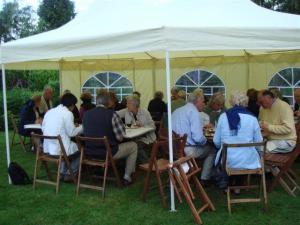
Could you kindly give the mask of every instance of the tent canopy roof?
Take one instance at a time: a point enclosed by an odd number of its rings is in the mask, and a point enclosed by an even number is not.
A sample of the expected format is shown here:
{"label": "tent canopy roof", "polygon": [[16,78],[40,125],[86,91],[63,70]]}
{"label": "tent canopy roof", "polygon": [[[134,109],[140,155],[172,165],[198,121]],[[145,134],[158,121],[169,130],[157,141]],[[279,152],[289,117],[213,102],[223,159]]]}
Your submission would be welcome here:
{"label": "tent canopy roof", "polygon": [[61,59],[68,60],[75,60],[105,58],[114,58],[114,54],[121,58],[160,58],[164,57],[163,51],[179,51],[172,57],[184,57],[230,55],[243,55],[245,50],[252,54],[262,54],[270,51],[293,50],[300,50],[300,16],[272,11],[258,6],[249,0],[222,0],[217,2],[209,0],[126,0],[103,0],[94,2],[91,8],[60,28],[47,32],[3,44],[1,48],[2,57],[1,62],[6,63],[45,60],[57,61]]}

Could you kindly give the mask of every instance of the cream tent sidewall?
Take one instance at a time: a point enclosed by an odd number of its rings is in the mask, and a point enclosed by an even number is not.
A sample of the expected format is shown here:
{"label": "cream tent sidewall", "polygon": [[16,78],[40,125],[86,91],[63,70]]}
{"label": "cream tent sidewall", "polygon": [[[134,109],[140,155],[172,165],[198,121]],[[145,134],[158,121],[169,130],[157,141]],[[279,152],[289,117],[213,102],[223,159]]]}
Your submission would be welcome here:
{"label": "cream tent sidewall", "polygon": [[[176,82],[184,73],[198,69],[209,71],[217,75],[224,83],[227,98],[235,90],[246,90],[250,88],[262,89],[267,87],[273,75],[280,70],[290,67],[300,67],[300,54],[278,54],[258,56],[242,57],[216,57],[171,59],[171,86],[174,86]],[[73,62],[64,62],[62,65],[62,90],[69,89],[79,98],[82,86],[89,78],[98,73],[110,71],[118,73],[122,75],[131,81],[135,89],[142,93],[142,107],[147,107],[148,103],[151,99],[155,90],[162,90],[166,97],[165,62],[162,60],[156,60],[154,64],[152,60],[109,60],[97,60],[99,61]],[[248,62],[249,64],[249,78],[248,75]],[[153,64],[155,68],[153,73]]]}

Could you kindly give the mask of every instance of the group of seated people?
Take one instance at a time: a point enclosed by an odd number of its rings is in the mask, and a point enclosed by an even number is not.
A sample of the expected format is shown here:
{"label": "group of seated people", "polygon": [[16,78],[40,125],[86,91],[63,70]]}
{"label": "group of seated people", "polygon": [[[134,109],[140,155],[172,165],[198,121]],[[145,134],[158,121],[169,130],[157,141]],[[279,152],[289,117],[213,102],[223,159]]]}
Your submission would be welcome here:
{"label": "group of seated people", "polygon": [[[172,114],[171,118],[173,131],[179,135],[187,134],[187,142],[184,150],[186,155],[192,155],[203,160],[201,179],[204,184],[210,182],[213,166],[219,162],[222,143],[240,143],[261,142],[264,136],[268,140],[266,148],[268,152],[277,153],[284,153],[292,151],[296,144],[296,133],[292,108],[275,92],[271,90],[260,90],[250,89],[245,93],[236,90],[230,97],[229,102],[231,106],[228,110],[225,106],[225,98],[223,93],[219,92],[215,93],[207,100],[200,88],[187,95],[184,91],[173,88],[171,92],[172,98],[171,104]],[[162,120],[167,111],[167,105],[163,100],[163,92],[156,92],[153,99],[149,102],[148,110],[140,107],[140,93],[136,92],[126,98],[126,102],[119,103],[115,93],[103,89],[98,92],[95,106],[92,102],[92,95],[85,91],[81,96],[82,103],[79,111],[76,107],[77,99],[71,92],[67,91],[61,96],[59,105],[54,108],[52,103],[53,89],[46,87],[42,96],[35,96],[22,107],[20,129],[24,131],[24,135],[29,135],[24,128],[25,123],[42,123],[42,134],[52,136],[61,135],[67,155],[71,157],[72,168],[76,171],[79,165],[78,146],[70,139],[78,135],[83,135],[89,137],[107,137],[111,146],[114,160],[124,158],[126,162],[125,171],[123,178],[125,184],[130,184],[137,164],[148,162],[150,145],[155,142],[157,138],[154,131],[137,138],[130,140],[124,139],[125,133],[125,126],[150,127],[155,128],[154,120]],[[260,167],[258,152],[252,147],[235,150],[228,150],[227,162],[229,167],[236,168],[251,169]],[[104,147],[93,143],[86,143],[85,154],[93,158],[103,158],[105,151]],[[44,150],[53,155],[59,154],[60,150],[58,143],[52,140],[44,140]],[[208,140],[203,130],[207,128],[215,128],[215,133],[212,139]],[[300,104],[300,91],[296,89],[295,94],[296,104]],[[69,173],[63,165],[61,171],[62,176],[68,177]],[[299,108],[295,108],[295,115],[300,115]],[[78,113],[78,120],[75,119]]]}
{"label": "group of seated people", "polygon": [[[136,93],[126,98],[126,103],[125,108],[119,104],[115,93],[102,89],[97,93],[96,105],[91,103],[91,93],[83,93],[81,96],[82,103],[79,111],[76,106],[77,98],[69,91],[65,91],[60,98],[60,104],[54,108],[49,106],[45,111],[43,115],[39,113],[39,107],[41,103],[41,96],[34,97],[21,109],[21,121],[20,125],[26,133],[23,135],[30,135],[31,131],[36,132],[37,130],[24,129],[24,124],[40,123],[42,126],[41,134],[48,136],[55,136],[60,135],[67,155],[70,158],[72,170],[76,172],[79,166],[79,149],[73,138],[78,135],[82,135],[88,137],[107,137],[111,146],[113,158],[118,159],[124,158],[126,162],[125,171],[123,179],[125,184],[130,184],[132,181],[131,176],[135,169],[137,159],[139,164],[148,162],[149,158],[146,150],[156,139],[154,122],[148,110],[140,108],[140,96]],[[150,127],[154,130],[132,140],[124,140],[125,130],[125,124],[129,127],[133,126],[140,127]],[[88,141],[85,146],[85,153],[88,157],[103,159],[106,151],[104,147]],[[60,155],[60,144],[55,140],[50,140],[46,139],[43,143],[45,153],[52,155]],[[63,162],[61,169],[61,176],[63,180],[68,181],[71,179],[69,172]],[[76,120],[77,115],[80,120]]]}
{"label": "group of seated people", "polygon": [[[221,93],[215,93],[209,100],[205,107],[205,99],[201,90],[196,90],[188,96],[188,100],[186,104],[174,110],[172,114],[172,130],[181,135],[187,134],[187,143],[185,149],[185,155],[193,155],[197,158],[203,159],[203,168],[201,178],[204,184],[210,181],[213,165],[220,163],[220,156],[222,143],[234,144],[235,143],[246,143],[261,142],[264,136],[267,140],[266,151],[272,153],[286,153],[291,151],[295,148],[297,138],[293,111],[289,104],[282,100],[278,94],[278,91],[270,90],[264,90],[258,91],[251,89],[246,93],[238,91],[234,92],[230,97],[229,101],[231,108],[225,109],[225,96]],[[228,167],[241,169],[251,169],[260,168],[259,153],[252,147],[247,148],[234,149],[228,149],[227,162]],[[212,141],[208,141],[203,131],[206,127],[214,127],[215,131]],[[177,99],[176,93],[173,89],[173,99]],[[210,119],[208,124],[204,122],[208,115]],[[300,98],[300,91],[296,89],[295,97],[298,92]],[[295,116],[298,112],[299,111],[295,111]]]}

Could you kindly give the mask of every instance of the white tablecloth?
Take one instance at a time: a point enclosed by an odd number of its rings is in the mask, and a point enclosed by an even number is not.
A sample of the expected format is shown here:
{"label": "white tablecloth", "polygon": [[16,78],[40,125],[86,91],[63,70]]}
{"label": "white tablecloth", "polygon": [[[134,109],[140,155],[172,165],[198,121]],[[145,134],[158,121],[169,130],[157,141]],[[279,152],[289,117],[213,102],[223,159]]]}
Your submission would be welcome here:
{"label": "white tablecloth", "polygon": [[24,129],[42,129],[40,124],[26,124],[28,125],[24,125]]}
{"label": "white tablecloth", "polygon": [[137,128],[126,128],[126,133],[124,137],[130,139],[141,136],[151,131],[154,131],[154,128],[150,127],[141,127]]}
{"label": "white tablecloth", "polygon": [[[124,137],[130,139],[141,136],[151,131],[154,131],[154,128],[148,127],[141,127],[137,128],[126,128],[126,133]],[[41,125],[39,124],[28,124],[23,126],[25,127],[23,128],[28,129],[41,129]]]}

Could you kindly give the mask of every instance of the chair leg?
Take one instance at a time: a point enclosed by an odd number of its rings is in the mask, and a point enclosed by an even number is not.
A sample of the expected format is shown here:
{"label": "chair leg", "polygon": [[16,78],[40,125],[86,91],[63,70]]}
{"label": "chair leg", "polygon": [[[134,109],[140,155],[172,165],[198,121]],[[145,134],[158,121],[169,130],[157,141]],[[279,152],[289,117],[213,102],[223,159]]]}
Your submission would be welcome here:
{"label": "chair leg", "polygon": [[62,160],[62,157],[60,156],[58,164],[57,174],[56,181],[56,194],[57,194],[59,190],[60,180],[60,172]]}
{"label": "chair leg", "polygon": [[25,153],[26,151],[25,142],[23,141],[25,141],[25,137],[24,136],[24,140],[21,135],[19,135],[19,142],[22,147]]}
{"label": "chair leg", "polygon": [[295,178],[294,178],[290,175],[289,170],[286,174],[287,179],[294,185],[294,191],[298,190],[296,189],[300,190],[300,188],[296,181],[295,182]]}
{"label": "chair leg", "polygon": [[294,197],[296,197],[295,193],[291,189],[287,183],[282,177],[281,179],[280,177],[279,182],[285,191],[290,195]]}
{"label": "chair leg", "polygon": [[[199,224],[203,224],[202,220],[201,220],[200,216],[197,211],[197,210],[194,205],[189,193],[187,189],[186,191],[186,187],[179,178],[176,177],[177,182],[178,182],[184,196],[191,210],[196,223]],[[177,176],[176,174],[175,176]]]}
{"label": "chair leg", "polygon": [[176,182],[174,178],[174,175],[171,173],[174,173],[170,170],[168,171],[169,175],[169,178],[171,182],[172,183],[177,197],[180,203],[182,203],[182,200],[179,189],[177,186]]}
{"label": "chair leg", "polygon": [[15,143],[14,143],[16,132],[14,131],[12,136],[11,143],[11,151],[13,147]]}
{"label": "chair leg", "polygon": [[277,183],[279,183],[280,180],[283,173],[281,169],[280,170],[278,174],[276,174],[276,171],[272,168],[271,167],[271,171],[274,177],[273,182],[272,180],[271,186],[270,184],[267,191],[270,192],[273,190]]}
{"label": "chair leg", "polygon": [[231,203],[230,192],[230,188],[228,185],[227,192],[227,199],[228,211],[231,216],[232,211],[231,213]]}
{"label": "chair leg", "polygon": [[267,199],[267,195],[266,184],[265,173],[263,172],[261,177],[262,179],[262,183],[263,195],[263,199],[264,209],[266,212],[267,208],[267,204],[268,200]]}
{"label": "chair leg", "polygon": [[202,200],[204,204],[208,204],[210,210],[214,211],[216,210],[213,204],[207,194],[200,182],[196,176],[193,176],[193,179],[196,186],[200,193],[200,197]]}
{"label": "chair leg", "polygon": [[104,199],[105,195],[106,180],[107,176],[108,167],[108,163],[106,160],[104,171],[103,181],[102,186],[103,187],[102,194],[102,199]]}
{"label": "chair leg", "polygon": [[38,166],[39,162],[38,157],[36,157],[35,167],[34,170],[33,185],[33,190],[35,190],[36,186],[36,181],[38,168],[39,164]]}
{"label": "chair leg", "polygon": [[79,195],[80,185],[81,180],[82,166],[82,155],[80,158],[79,170],[77,182],[76,193],[77,197]]}
{"label": "chair leg", "polygon": [[288,171],[288,174],[295,180],[299,179],[298,175],[290,168]]}
{"label": "chair leg", "polygon": [[119,173],[116,167],[115,162],[113,158],[111,158],[110,161],[113,171],[116,177],[117,183],[117,184],[119,187],[123,187],[123,185],[121,181],[121,179],[119,175]]}
{"label": "chair leg", "polygon": [[167,208],[166,197],[163,186],[160,176],[159,172],[157,170],[156,172],[156,176],[158,184],[161,197],[162,201],[162,204],[164,208]]}
{"label": "chair leg", "polygon": [[149,191],[150,182],[151,178],[151,173],[152,173],[151,171],[147,171],[147,175],[146,175],[144,183],[144,187],[143,191],[142,196],[141,195],[143,201],[146,201],[146,197]]}

